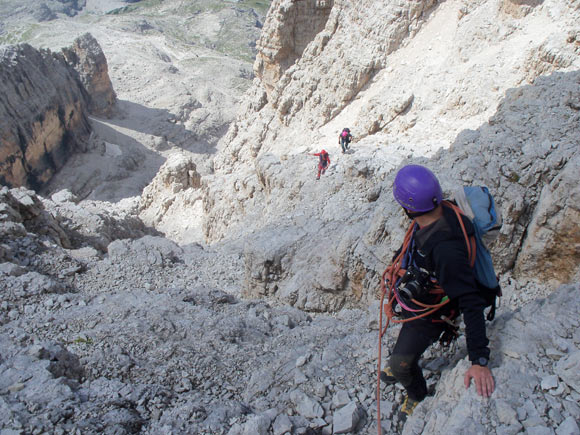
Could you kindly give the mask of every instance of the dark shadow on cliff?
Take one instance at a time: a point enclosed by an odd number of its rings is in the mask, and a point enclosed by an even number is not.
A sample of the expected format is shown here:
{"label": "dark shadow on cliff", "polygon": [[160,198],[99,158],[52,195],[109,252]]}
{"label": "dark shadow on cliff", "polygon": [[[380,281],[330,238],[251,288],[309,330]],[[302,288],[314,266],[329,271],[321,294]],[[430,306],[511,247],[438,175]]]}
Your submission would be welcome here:
{"label": "dark shadow on cliff", "polygon": [[69,190],[79,199],[85,199],[112,202],[117,202],[123,199],[138,196],[155,176],[166,159],[155,151],[151,150],[135,139],[110,126],[106,122],[92,118],[93,142],[86,152],[72,155],[66,165],[39,193],[45,196],[49,196],[53,193],[65,189]]}
{"label": "dark shadow on cliff", "polygon": [[[216,154],[216,142],[226,133],[229,124],[217,126],[213,129],[204,128],[203,134],[186,128],[174,114],[165,109],[150,108],[134,102],[119,99],[117,103],[117,116],[105,122],[126,129],[153,136],[158,143],[171,145],[198,154]],[[193,106],[187,110],[194,110],[199,107]]]}
{"label": "dark shadow on cliff", "polygon": [[[578,233],[578,224],[557,225],[556,221],[539,223],[540,227],[548,228],[557,235],[553,241],[543,240],[543,257],[538,259],[526,252],[525,244],[532,238],[536,244],[540,243],[537,235],[529,234],[528,230],[541,206],[543,193],[549,187],[546,202],[552,201],[560,187],[555,181],[566,168],[568,163],[579,155],[578,139],[580,132],[580,70],[566,72],[555,72],[537,77],[533,83],[507,89],[494,114],[476,130],[467,129],[459,132],[449,148],[440,150],[431,158],[428,166],[439,169],[439,175],[446,179],[445,171],[451,174],[447,181],[461,177],[463,184],[487,185],[502,209],[503,225],[506,230],[502,230],[497,240],[491,247],[497,272],[501,274],[512,270],[545,280],[556,279],[563,283],[570,281],[572,273],[570,267],[555,267],[562,264],[561,259],[578,258],[578,253],[568,247],[574,246],[571,235]],[[567,241],[562,244],[559,239]]]}

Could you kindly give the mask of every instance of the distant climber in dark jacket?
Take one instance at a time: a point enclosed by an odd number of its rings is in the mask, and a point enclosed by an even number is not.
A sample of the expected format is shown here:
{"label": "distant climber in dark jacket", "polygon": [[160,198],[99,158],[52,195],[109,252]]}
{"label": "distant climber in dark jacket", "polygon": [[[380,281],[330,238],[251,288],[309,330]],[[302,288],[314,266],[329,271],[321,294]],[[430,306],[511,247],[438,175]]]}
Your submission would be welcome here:
{"label": "distant climber in dark jacket", "polygon": [[349,128],[344,128],[340,134],[338,139],[340,144],[342,148],[342,153],[344,153],[349,149],[349,145],[352,140],[352,136]]}

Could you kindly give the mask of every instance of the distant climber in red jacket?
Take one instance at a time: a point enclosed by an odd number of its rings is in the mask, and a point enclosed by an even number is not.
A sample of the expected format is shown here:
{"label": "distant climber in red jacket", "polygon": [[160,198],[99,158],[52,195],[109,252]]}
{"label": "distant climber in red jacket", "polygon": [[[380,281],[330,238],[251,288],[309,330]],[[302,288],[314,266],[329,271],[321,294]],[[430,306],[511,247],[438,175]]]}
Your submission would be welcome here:
{"label": "distant climber in red jacket", "polygon": [[316,179],[319,180],[322,173],[323,175],[331,162],[330,161],[329,155],[324,149],[319,152],[320,153],[314,153],[309,155],[319,156],[318,172],[317,177]]}

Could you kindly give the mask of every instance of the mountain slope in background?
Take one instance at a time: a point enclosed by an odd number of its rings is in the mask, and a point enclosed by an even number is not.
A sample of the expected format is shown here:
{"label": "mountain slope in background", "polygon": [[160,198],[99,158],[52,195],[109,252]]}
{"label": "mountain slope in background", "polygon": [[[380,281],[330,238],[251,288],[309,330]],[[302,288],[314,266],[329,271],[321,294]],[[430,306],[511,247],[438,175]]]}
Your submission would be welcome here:
{"label": "mountain slope in background", "polygon": [[[461,384],[467,364],[464,337],[449,348],[434,347],[424,354],[423,369],[437,393],[419,406],[415,415],[404,424],[396,414],[403,394],[398,386],[382,387],[382,426],[385,433],[578,433],[579,410],[578,197],[580,102],[578,1],[521,1],[273,0],[265,21],[252,19],[262,2],[141,2],[103,16],[89,0],[85,12],[24,28],[31,44],[54,48],[88,27],[104,49],[118,101],[118,114],[110,120],[91,118],[95,151],[77,155],[44,191],[45,198],[24,189],[0,190],[0,279],[4,289],[0,315],[0,411],[3,428],[23,433],[59,430],[70,432],[274,434],[295,433],[376,433],[376,390],[377,282],[407,223],[390,193],[396,167],[409,161],[424,164],[436,171],[446,192],[463,183],[488,184],[500,203],[505,224],[493,249],[505,294],[497,320],[489,325],[496,393],[485,401]],[[316,159],[306,153],[328,149],[333,165],[320,181],[314,180]],[[345,125],[357,138],[348,154],[341,154],[336,138]],[[252,52],[253,40],[258,53],[252,70],[240,46]],[[387,333],[385,348],[392,346],[397,330]],[[233,47],[229,29],[239,33]],[[162,238],[143,222],[165,233]]]}

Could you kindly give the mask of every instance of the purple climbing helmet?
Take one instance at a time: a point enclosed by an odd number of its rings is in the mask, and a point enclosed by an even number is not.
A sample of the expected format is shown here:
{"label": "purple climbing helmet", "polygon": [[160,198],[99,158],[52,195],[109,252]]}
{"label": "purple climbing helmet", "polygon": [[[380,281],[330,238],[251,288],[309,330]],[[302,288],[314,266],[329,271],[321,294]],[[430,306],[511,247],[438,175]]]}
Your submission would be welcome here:
{"label": "purple climbing helmet", "polygon": [[418,165],[407,165],[398,171],[393,186],[393,193],[396,200],[401,206],[411,212],[427,212],[432,210],[441,203],[443,196],[440,185],[435,175],[428,168]]}

